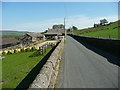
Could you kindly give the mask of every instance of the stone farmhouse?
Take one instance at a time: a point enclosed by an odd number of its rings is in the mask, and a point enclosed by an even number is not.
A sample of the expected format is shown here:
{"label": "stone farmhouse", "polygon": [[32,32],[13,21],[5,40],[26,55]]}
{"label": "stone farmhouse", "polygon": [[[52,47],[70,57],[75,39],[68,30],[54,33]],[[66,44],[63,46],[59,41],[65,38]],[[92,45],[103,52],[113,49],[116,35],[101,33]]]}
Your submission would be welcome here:
{"label": "stone farmhouse", "polygon": [[109,24],[108,21],[105,19],[101,19],[100,22],[100,24],[94,24],[94,28],[97,27],[104,26],[112,24],[111,21]]}
{"label": "stone farmhouse", "polygon": [[27,33],[20,38],[20,42],[23,44],[28,44],[28,45],[32,43],[34,43],[40,41],[45,40],[45,36],[43,34],[37,33]]}
{"label": "stone farmhouse", "polygon": [[94,28],[97,27],[103,26],[99,24],[94,24]]}
{"label": "stone farmhouse", "polygon": [[65,32],[64,29],[64,25],[60,24],[61,25],[53,25],[53,28],[51,29],[47,28],[49,29],[45,31],[48,31],[45,33],[44,34],[47,40],[48,39],[56,40],[62,38],[63,38],[63,37],[65,33],[63,32]]}

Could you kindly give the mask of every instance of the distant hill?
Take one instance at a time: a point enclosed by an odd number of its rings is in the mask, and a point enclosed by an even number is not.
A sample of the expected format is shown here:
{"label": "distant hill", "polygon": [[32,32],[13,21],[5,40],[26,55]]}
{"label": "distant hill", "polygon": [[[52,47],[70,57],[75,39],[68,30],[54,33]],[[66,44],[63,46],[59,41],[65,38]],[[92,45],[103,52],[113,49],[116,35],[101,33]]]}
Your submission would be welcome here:
{"label": "distant hill", "polygon": [[73,31],[74,34],[81,36],[93,37],[100,38],[105,38],[116,39],[120,39],[120,34],[119,36],[120,32],[119,30],[120,26],[118,23],[120,23],[120,19],[119,21],[112,22],[110,25],[95,27],[94,29],[94,27],[82,29],[80,30]]}
{"label": "distant hill", "polygon": [[24,35],[25,33],[29,33],[31,32],[23,31],[12,31],[2,30],[4,31],[0,31],[2,39],[3,38],[9,38],[10,36],[10,38],[14,37],[18,37]]}

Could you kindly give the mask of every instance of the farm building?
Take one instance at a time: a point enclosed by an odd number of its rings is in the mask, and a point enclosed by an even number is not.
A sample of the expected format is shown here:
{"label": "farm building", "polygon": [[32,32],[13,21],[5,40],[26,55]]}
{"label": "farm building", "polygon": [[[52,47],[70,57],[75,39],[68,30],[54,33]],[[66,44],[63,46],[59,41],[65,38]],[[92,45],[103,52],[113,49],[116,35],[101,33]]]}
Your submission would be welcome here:
{"label": "farm building", "polygon": [[57,39],[55,40],[59,39],[64,36],[64,25],[60,24],[61,25],[53,25],[53,28],[51,29],[45,30],[48,32],[44,33],[44,34],[47,40],[48,39]]}
{"label": "farm building", "polygon": [[49,30],[45,33],[44,34],[47,40],[48,39],[54,39],[52,40],[56,39],[54,40],[60,39],[60,37],[64,36],[64,29],[47,29]]}
{"label": "farm building", "polygon": [[98,24],[94,24],[94,29],[96,27],[100,27],[102,25]]}
{"label": "farm building", "polygon": [[36,33],[27,33],[20,38],[20,42],[24,44],[28,44],[32,43],[46,39],[44,38],[46,37],[42,34]]}
{"label": "farm building", "polygon": [[6,48],[9,47],[16,45],[20,43],[20,41],[14,38],[4,38],[0,40],[0,49]]}

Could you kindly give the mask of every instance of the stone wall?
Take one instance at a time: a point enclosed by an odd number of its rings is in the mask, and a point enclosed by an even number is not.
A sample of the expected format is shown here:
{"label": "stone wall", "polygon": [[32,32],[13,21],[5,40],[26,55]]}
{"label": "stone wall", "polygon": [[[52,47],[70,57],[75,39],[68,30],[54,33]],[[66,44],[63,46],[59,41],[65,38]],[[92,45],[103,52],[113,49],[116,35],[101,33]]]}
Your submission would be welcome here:
{"label": "stone wall", "polygon": [[44,66],[43,67],[40,72],[36,77],[35,79],[30,86],[29,89],[34,88],[54,88],[55,83],[57,76],[59,67],[59,63],[61,59],[61,56],[64,45],[64,39],[62,39],[58,46],[56,48],[51,55]]}
{"label": "stone wall", "polygon": [[80,36],[69,34],[69,35],[78,41],[81,42],[81,41],[87,43],[100,49],[104,50],[108,52],[112,52],[113,54],[118,56],[119,54],[120,44],[120,40],[108,39],[95,38],[87,37]]}

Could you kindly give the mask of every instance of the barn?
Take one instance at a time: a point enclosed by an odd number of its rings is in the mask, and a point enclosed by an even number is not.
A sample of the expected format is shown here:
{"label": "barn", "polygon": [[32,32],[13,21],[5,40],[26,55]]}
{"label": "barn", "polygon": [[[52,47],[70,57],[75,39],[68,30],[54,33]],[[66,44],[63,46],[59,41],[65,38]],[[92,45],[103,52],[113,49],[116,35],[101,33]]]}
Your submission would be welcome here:
{"label": "barn", "polygon": [[37,33],[27,33],[20,38],[20,42],[24,44],[28,44],[40,41],[45,40],[45,36],[43,34]]}
{"label": "barn", "polygon": [[44,33],[44,34],[47,40],[48,39],[55,40],[60,39],[63,35],[64,37],[64,29],[48,29],[46,33]]}
{"label": "barn", "polygon": [[4,39],[0,39],[0,49],[6,48],[9,47],[16,45],[20,43],[20,41],[14,38],[2,38]]}

